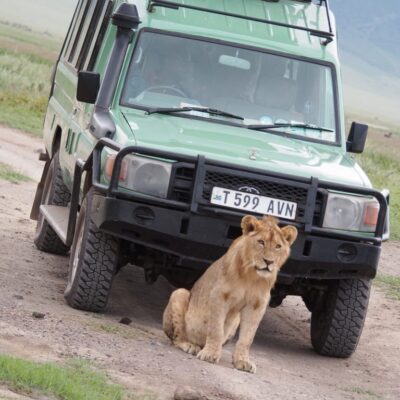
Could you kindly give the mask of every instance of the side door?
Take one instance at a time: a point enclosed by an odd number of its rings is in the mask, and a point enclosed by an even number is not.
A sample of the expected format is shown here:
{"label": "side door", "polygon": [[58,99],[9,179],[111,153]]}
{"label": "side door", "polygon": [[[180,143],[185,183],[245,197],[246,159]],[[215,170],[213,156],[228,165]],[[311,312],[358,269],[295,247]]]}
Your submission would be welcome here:
{"label": "side door", "polygon": [[61,75],[56,77],[64,80],[63,85],[67,95],[68,102],[67,129],[63,131],[60,152],[60,163],[65,175],[65,182],[72,188],[73,173],[77,157],[86,159],[94,144],[94,139],[85,132],[93,106],[78,102],[76,97],[78,74],[80,70],[94,70],[98,54],[107,29],[114,1],[106,0],[79,0],[74,22],[70,30],[58,70]]}

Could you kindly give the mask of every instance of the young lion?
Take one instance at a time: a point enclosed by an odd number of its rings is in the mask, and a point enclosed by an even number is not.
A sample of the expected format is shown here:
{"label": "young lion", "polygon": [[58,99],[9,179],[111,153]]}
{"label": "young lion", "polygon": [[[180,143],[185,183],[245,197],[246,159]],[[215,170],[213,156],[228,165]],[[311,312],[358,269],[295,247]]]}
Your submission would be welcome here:
{"label": "young lion", "polygon": [[220,360],[223,343],[233,337],[240,323],[240,334],[233,356],[233,364],[235,368],[254,373],[257,367],[249,359],[249,350],[256,332],[270,299],[270,293],[275,283],[278,272],[289,256],[290,248],[297,236],[297,230],[294,226],[279,227],[275,218],[269,216],[259,220],[252,216],[245,216],[241,223],[243,235],[234,241],[225,255],[211,265],[190,291],[181,288],[173,292],[163,316],[163,329],[175,346],[190,354],[196,355],[199,359],[216,364]]}

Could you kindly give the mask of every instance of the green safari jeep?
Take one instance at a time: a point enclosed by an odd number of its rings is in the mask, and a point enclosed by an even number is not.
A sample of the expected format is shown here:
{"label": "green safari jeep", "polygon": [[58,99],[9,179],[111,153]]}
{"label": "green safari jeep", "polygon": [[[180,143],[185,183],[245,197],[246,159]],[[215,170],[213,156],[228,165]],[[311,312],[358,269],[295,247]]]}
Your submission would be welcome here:
{"label": "green safari jeep", "polygon": [[277,216],[282,224],[294,224],[300,231],[291,256],[279,275],[270,306],[277,307],[287,295],[301,296],[311,313],[311,340],[315,351],[326,356],[347,357],[354,352],[361,334],[367,310],[371,281],[376,274],[382,243],[388,236],[388,194],[374,190],[367,176],[348,153],[360,153],[364,149],[368,127],[354,122],[346,140],[341,83],[334,18],[327,0],[201,0],[79,0],[54,72],[44,128],[45,153],[40,156],[45,163],[30,217],[38,221],[34,241],[39,250],[57,254],[71,254],[65,297],[68,304],[78,309],[100,312],[105,309],[115,274],[128,263],[143,267],[147,283],[153,283],[161,274],[175,286],[190,287],[211,263],[222,255],[240,233],[240,219],[246,214]]}

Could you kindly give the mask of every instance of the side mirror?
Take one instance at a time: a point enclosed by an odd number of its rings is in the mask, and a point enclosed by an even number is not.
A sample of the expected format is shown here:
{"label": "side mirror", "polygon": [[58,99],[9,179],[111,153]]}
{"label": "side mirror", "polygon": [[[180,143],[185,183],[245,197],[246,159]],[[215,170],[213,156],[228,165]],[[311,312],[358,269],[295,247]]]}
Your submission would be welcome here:
{"label": "side mirror", "polygon": [[347,151],[353,153],[362,153],[364,150],[368,133],[368,125],[362,124],[353,121],[348,138],[347,145]]}
{"label": "side mirror", "polygon": [[100,87],[100,75],[101,74],[87,71],[81,71],[78,73],[77,96],[77,100],[84,103],[95,104]]}

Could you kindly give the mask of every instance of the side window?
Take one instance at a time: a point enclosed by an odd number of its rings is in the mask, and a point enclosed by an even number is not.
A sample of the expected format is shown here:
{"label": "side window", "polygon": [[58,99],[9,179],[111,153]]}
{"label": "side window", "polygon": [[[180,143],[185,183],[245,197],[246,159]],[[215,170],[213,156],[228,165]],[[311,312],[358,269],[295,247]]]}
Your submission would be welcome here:
{"label": "side window", "polygon": [[111,12],[113,2],[109,0],[80,0],[77,9],[71,29],[64,55],[64,59],[75,69],[79,71],[85,68],[93,68],[101,42],[105,32]]}
{"label": "side window", "polygon": [[104,6],[103,11],[99,19],[96,30],[94,34],[94,38],[98,38],[95,40],[93,39],[89,50],[86,58],[86,62],[83,67],[83,69],[91,71],[93,70],[104,38],[111,16],[113,8],[113,1],[108,0]]}
{"label": "side window", "polygon": [[80,0],[80,1],[77,7],[77,11],[75,16],[75,20],[73,24],[73,27],[71,31],[68,43],[64,55],[64,59],[71,64],[75,54],[79,39],[81,35],[82,29],[86,19],[88,9],[92,0]]}

